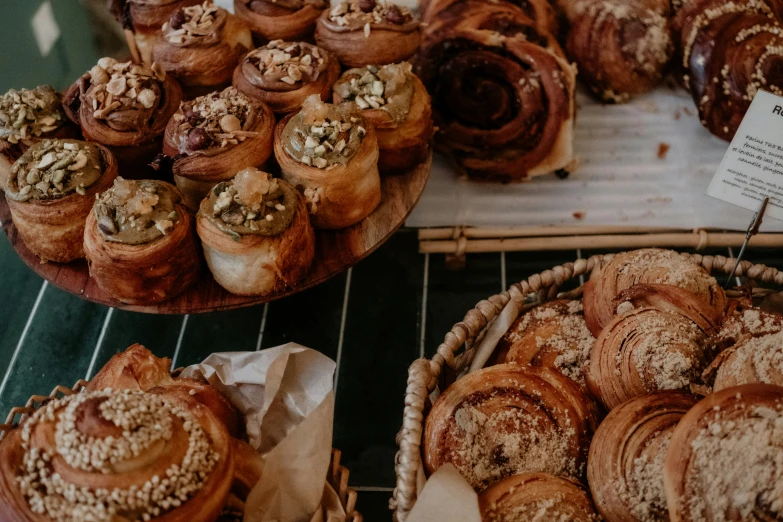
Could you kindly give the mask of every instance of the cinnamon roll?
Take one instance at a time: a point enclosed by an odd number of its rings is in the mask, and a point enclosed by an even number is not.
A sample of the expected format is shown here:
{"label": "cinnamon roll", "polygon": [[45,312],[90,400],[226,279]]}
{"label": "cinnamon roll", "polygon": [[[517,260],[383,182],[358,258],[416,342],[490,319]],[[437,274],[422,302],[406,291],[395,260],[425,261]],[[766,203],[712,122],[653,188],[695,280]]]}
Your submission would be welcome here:
{"label": "cinnamon roll", "polygon": [[250,52],[234,71],[233,84],[239,91],[266,104],[277,114],[287,114],[299,110],[307,97],[311,95],[320,95],[325,101],[330,95],[332,85],[340,74],[340,65],[330,53],[314,45],[303,42],[287,42],[280,40],[274,40],[263,47]]}
{"label": "cinnamon roll", "polygon": [[380,203],[381,189],[377,163],[379,151],[374,129],[351,103],[332,105],[321,102],[314,94],[306,100],[301,111],[282,120],[276,127],[274,146],[275,156],[282,169],[282,178],[303,191],[315,228],[336,229],[348,227],[367,217]]}
{"label": "cinnamon roll", "polygon": [[197,231],[202,243],[207,263],[216,281],[228,291],[239,295],[269,295],[297,285],[307,273],[314,257],[315,239],[304,197],[287,181],[271,178],[268,174],[253,168],[247,168],[239,172],[233,181],[219,183],[202,202],[197,218]]}
{"label": "cinnamon roll", "polygon": [[322,14],[317,23],[315,33],[315,39],[318,45],[334,54],[342,64],[348,67],[361,67],[367,65],[383,65],[404,61],[412,57],[419,47],[420,37],[419,23],[409,9],[392,3],[387,0],[341,0]]}
{"label": "cinnamon roll", "polygon": [[262,43],[277,40],[303,40],[312,41],[313,34],[317,20],[321,14],[328,6],[328,2],[324,0],[234,0],[235,13],[249,25],[256,40]]}
{"label": "cinnamon roll", "polygon": [[583,308],[580,301],[564,300],[555,300],[537,306],[517,319],[499,342],[496,350],[498,362],[512,363],[546,367],[557,370],[573,380],[585,390],[584,370],[589,363],[590,352],[596,340],[587,328],[583,315]]}
{"label": "cinnamon roll", "polygon": [[548,368],[527,367],[505,364],[482,369],[458,379],[437,400],[426,418],[423,445],[423,457],[427,472],[432,473],[445,463],[451,463],[476,490],[481,490],[505,478],[519,473],[544,472],[558,476],[577,478],[583,477],[590,437],[597,424],[597,410],[594,404],[570,379]]}
{"label": "cinnamon roll", "polygon": [[544,473],[524,473],[501,480],[480,493],[479,502],[483,522],[505,522],[554,521],[599,522],[600,518],[597,514],[589,495],[574,481]]}
{"label": "cinnamon roll", "polygon": [[262,477],[264,466],[264,460],[249,444],[237,439],[232,439],[233,451],[235,466],[232,487],[221,515],[217,518],[216,522],[243,522],[246,502],[250,492]]}
{"label": "cinnamon roll", "polygon": [[[506,4],[520,9],[529,18],[534,21],[537,30],[554,35],[560,35],[560,25],[559,14],[555,8],[556,3],[549,0],[477,0],[489,5]],[[422,23],[429,23],[435,21],[440,13],[461,4],[475,2],[476,0],[424,0],[419,3]]]}
{"label": "cinnamon roll", "polygon": [[201,201],[215,184],[230,179],[240,170],[249,166],[263,166],[271,155],[275,118],[271,111],[265,104],[251,99],[235,89],[230,87],[221,92],[216,92],[182,104],[167,125],[163,143],[163,153],[171,159],[171,169],[175,182],[182,193],[185,203],[191,210],[196,211]]}
{"label": "cinnamon roll", "polygon": [[178,80],[183,87],[188,98],[194,98],[230,84],[234,70],[242,58],[253,46],[252,37],[249,29],[243,22],[223,9],[211,4],[211,0],[207,0],[203,4],[180,8],[174,12],[169,20],[163,24],[162,33],[156,41],[152,54],[152,61],[159,64],[169,74]]}
{"label": "cinnamon roll", "polygon": [[117,164],[109,150],[99,144],[73,140],[46,139],[31,146],[14,164],[6,189],[7,201],[15,227],[28,249],[44,261],[65,263],[84,257],[83,242],[85,223],[97,195],[110,187],[117,176]]}
{"label": "cinnamon roll", "polygon": [[606,266],[596,268],[591,275],[589,283],[585,285],[583,301],[586,322],[592,333],[597,336],[615,315],[616,304],[614,300],[620,293],[636,284],[644,283],[661,284],[680,287],[690,292],[721,316],[726,309],[727,301],[724,291],[714,278],[710,276],[704,268],[674,251],[657,249],[643,249],[617,254]]}
{"label": "cinnamon roll", "polygon": [[132,181],[118,177],[111,188],[99,196],[87,219],[84,238],[84,249],[91,275],[99,287],[115,300],[130,304],[154,304],[176,296],[193,284],[198,279],[199,259],[191,217],[182,203],[179,191],[168,183],[150,180]]}
{"label": "cinnamon roll", "polygon": [[411,64],[405,63],[380,66],[370,66],[347,70],[333,86],[333,100],[337,104],[347,101],[355,103],[362,113],[375,128],[379,149],[378,167],[381,174],[391,174],[409,171],[417,165],[426,160],[429,154],[429,144],[433,131],[430,98],[423,84],[411,71]]}
{"label": "cinnamon roll", "polygon": [[580,76],[597,96],[605,101],[621,103],[627,101],[633,96],[647,92],[660,84],[674,53],[674,47],[668,28],[671,3],[667,0],[561,0],[569,17],[570,26],[567,42],[568,56],[577,63]]}
{"label": "cinnamon roll", "polygon": [[231,439],[220,422],[197,401],[185,393],[162,390],[152,393],[128,390],[114,391],[109,389],[82,393],[50,401],[29,416],[20,427],[9,433],[0,444],[0,511],[5,519],[33,522],[56,520],[171,520],[195,522],[211,522],[220,514],[231,486],[234,468]]}
{"label": "cinnamon roll", "polygon": [[452,157],[458,169],[475,178],[505,181],[516,181],[569,168],[573,163],[573,122],[575,110],[575,68],[568,63],[553,36],[543,31],[520,9],[510,4],[491,4],[476,1],[458,3],[438,15],[429,26],[413,69],[432,95],[434,121],[438,131],[435,137],[436,146]]}
{"label": "cinnamon roll", "polygon": [[182,94],[179,84],[156,63],[150,67],[129,62],[120,63],[111,58],[102,58],[92,69],[73,84],[65,94],[64,107],[69,117],[80,125],[85,139],[106,145],[118,160],[120,175],[136,179],[155,174],[148,165],[160,150],[163,133],[167,123],[179,106]]}
{"label": "cinnamon roll", "polygon": [[721,352],[705,373],[707,375],[714,374],[713,390],[715,391],[743,384],[760,383],[783,385],[783,331],[778,330],[777,332],[758,336],[746,336],[740,340],[733,346]]}
{"label": "cinnamon roll", "polygon": [[672,435],[664,466],[664,482],[670,519],[674,522],[763,521],[783,519],[783,414],[783,387],[765,384],[750,384],[725,389],[709,395],[693,407],[679,422]]}
{"label": "cinnamon roll", "polygon": [[588,460],[587,474],[593,499],[599,512],[607,522],[652,522],[669,520],[663,481],[663,468],[667,450],[674,430],[680,420],[697,401],[694,395],[675,392],[658,392],[654,394],[633,398],[611,411],[598,427],[592,440]]}
{"label": "cinnamon roll", "polygon": [[9,178],[11,166],[34,143],[47,138],[80,138],[80,130],[64,115],[60,97],[51,86],[40,86],[32,89],[11,90],[0,96],[0,190],[4,189]]}

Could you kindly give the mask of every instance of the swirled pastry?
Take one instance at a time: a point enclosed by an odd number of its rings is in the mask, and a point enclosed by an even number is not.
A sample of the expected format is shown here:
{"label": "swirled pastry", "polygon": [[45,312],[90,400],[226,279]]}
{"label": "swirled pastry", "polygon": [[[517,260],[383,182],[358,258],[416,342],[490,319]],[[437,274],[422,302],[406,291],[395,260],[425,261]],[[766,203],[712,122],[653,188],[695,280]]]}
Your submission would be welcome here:
{"label": "swirled pastry", "polygon": [[607,522],[667,522],[669,518],[663,482],[663,470],[666,454],[672,434],[678,422],[697,401],[696,396],[677,392],[658,392],[629,400],[611,411],[598,427],[592,440],[588,460],[587,474],[593,499],[599,512]]}
{"label": "swirled pastry", "polygon": [[247,26],[233,15],[207,0],[203,4],[180,8],[174,12],[168,21],[163,24],[162,31],[153,48],[152,61],[159,64],[169,74],[176,78],[184,88],[188,99],[231,84],[234,69],[242,58],[253,46],[251,33]]}
{"label": "swirled pastry", "polygon": [[715,391],[743,384],[760,383],[783,385],[783,332],[779,332],[756,336],[747,336],[738,341],[735,345],[721,352],[706,373],[714,371],[714,381],[713,390]]}
{"label": "swirled pastry", "polygon": [[544,473],[522,473],[500,481],[480,493],[479,502],[483,522],[569,521],[578,522],[599,522],[600,519],[587,492],[574,481]]}
{"label": "swirled pastry", "polygon": [[43,261],[67,262],[84,257],[83,242],[85,223],[97,195],[110,187],[117,176],[117,162],[107,148],[99,144],[73,140],[46,139],[33,145],[14,163],[6,189],[7,201],[15,226],[26,246]]}
{"label": "swirled pastry", "polygon": [[355,103],[362,113],[375,128],[380,152],[378,166],[381,174],[393,174],[407,171],[426,160],[429,154],[429,144],[433,131],[430,98],[423,84],[411,71],[411,64],[406,63],[348,69],[333,86],[334,103],[338,104],[347,101]]}
{"label": "swirled pastry", "polygon": [[664,482],[670,518],[673,522],[763,521],[783,519],[783,407],[783,387],[765,384],[751,384],[724,389],[709,395],[693,407],[680,421],[673,433],[664,464]]}
{"label": "swirled pastry", "polygon": [[427,472],[432,473],[447,462],[453,464],[472,486],[479,491],[509,476],[527,472],[544,472],[559,476],[579,478],[583,476],[590,436],[597,425],[597,410],[594,404],[570,379],[551,369],[505,364],[482,369],[456,380],[436,401],[426,418],[423,445],[424,462]]}
{"label": "swirled pastry", "polygon": [[307,97],[311,95],[320,95],[325,101],[330,95],[332,85],[339,75],[340,66],[335,57],[323,49],[306,42],[288,42],[280,40],[274,40],[266,45],[249,53],[235,69],[233,79],[233,86],[248,96],[264,102],[277,114],[287,114],[299,110]]}
{"label": "swirled pastry", "polygon": [[230,179],[240,170],[249,166],[258,167],[264,165],[271,155],[275,119],[269,108],[261,102],[253,100],[230,86],[223,91],[213,93],[182,104],[166,126],[162,152],[171,159],[171,169],[175,182],[182,193],[185,202],[191,210],[196,211],[202,200],[216,183]]}
{"label": "swirled pastry", "polygon": [[584,389],[585,385],[584,371],[589,362],[590,352],[596,340],[587,328],[583,315],[583,308],[581,302],[568,300],[556,300],[539,305],[521,316],[515,321],[498,344],[496,349],[498,362],[512,363],[548,367],[559,371],[576,382]]}
{"label": "swirled pastry", "polygon": [[92,69],[73,84],[65,94],[64,107],[69,117],[80,125],[85,139],[106,145],[118,160],[120,175],[137,179],[153,173],[148,165],[160,150],[162,138],[167,123],[179,106],[182,95],[180,85],[155,63],[151,67],[130,62],[120,63],[111,58],[102,58]]}
{"label": "swirled pastry", "polygon": [[397,5],[387,0],[341,0],[322,14],[317,23],[315,33],[315,39],[318,45],[334,54],[342,64],[348,67],[361,67],[367,65],[382,65],[401,62],[411,58],[419,47],[420,39],[419,22],[408,8]]}
{"label": "swirled pastry", "polygon": [[311,40],[318,18],[329,4],[324,0],[234,0],[235,13],[249,25],[257,41],[264,43],[276,40]]}
{"label": "swirled pastry", "polygon": [[[488,5],[504,4],[520,9],[529,18],[534,21],[537,30],[554,35],[560,35],[560,23],[558,11],[555,7],[557,2],[546,0],[479,0]],[[459,4],[466,3],[472,3],[476,0],[422,0],[420,4],[421,21],[428,24],[436,20],[440,13],[448,10]]]}
{"label": "swirled pastry", "polygon": [[51,401],[37,410],[0,443],[0,513],[14,521],[41,522],[52,520],[168,520],[199,522],[213,522],[222,509],[232,483],[233,471],[232,447],[229,435],[211,412],[186,393],[162,390],[151,393],[130,390],[114,391],[109,389],[82,393]]}

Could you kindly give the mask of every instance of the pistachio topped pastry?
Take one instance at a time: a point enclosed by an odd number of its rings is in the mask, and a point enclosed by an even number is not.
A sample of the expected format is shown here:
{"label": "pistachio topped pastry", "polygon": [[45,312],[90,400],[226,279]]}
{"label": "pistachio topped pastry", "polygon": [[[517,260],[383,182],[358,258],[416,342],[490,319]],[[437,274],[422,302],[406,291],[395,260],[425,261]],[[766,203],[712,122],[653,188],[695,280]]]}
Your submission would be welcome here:
{"label": "pistachio topped pastry", "polygon": [[327,68],[329,64],[323,52],[317,46],[303,42],[286,42],[282,40],[275,40],[270,42],[265,46],[250,52],[246,58],[243,67],[243,72],[259,87],[269,90],[290,91],[298,88],[305,84],[316,81]]}
{"label": "pistachio topped pastry", "polygon": [[408,8],[383,1],[367,0],[342,0],[331,8],[328,19],[335,26],[349,30],[354,30],[361,27],[368,38],[373,26],[382,26],[386,28],[395,26],[405,30],[409,30],[418,27],[418,23]]}
{"label": "pistachio topped pastry", "polygon": [[180,219],[175,206],[180,200],[179,194],[171,189],[169,185],[162,182],[151,180],[133,181],[118,177],[115,181],[113,187],[100,195],[95,202],[94,209],[98,229],[103,237],[108,241],[137,245],[151,242],[169,233]]}
{"label": "pistachio topped pastry", "polygon": [[170,43],[184,47],[195,44],[208,43],[219,40],[221,27],[226,24],[227,12],[206,0],[202,5],[188,6],[174,12],[168,22],[164,23],[162,27],[162,36]]}
{"label": "pistachio topped pastry", "polygon": [[11,169],[11,176],[8,183],[8,197],[17,201],[56,199],[75,192],[83,196],[86,192],[86,188],[98,181],[104,170],[101,153],[97,145],[77,140],[68,140],[46,139],[34,145],[18,159]]}
{"label": "pistachio topped pastry", "polygon": [[289,184],[280,182],[269,175],[253,167],[249,167],[239,172],[233,180],[220,183],[209,193],[207,206],[202,206],[199,215],[203,215],[222,231],[239,241],[242,235],[253,234],[268,236],[278,235],[289,227],[297,207],[297,191]]}
{"label": "pistachio topped pastry", "polygon": [[356,112],[356,107],[352,102],[336,105],[321,102],[319,96],[313,95],[305,100],[301,112],[291,118],[283,132],[283,142],[286,153],[294,159],[306,165],[328,170],[348,163],[358,150],[366,133],[362,118]]}
{"label": "pistachio topped pastry", "polygon": [[40,86],[33,89],[11,90],[0,97],[0,138],[14,144],[22,140],[40,136],[53,131],[65,122],[62,111],[60,99],[56,91],[50,86]]}
{"label": "pistachio topped pastry", "polygon": [[405,63],[385,65],[381,67],[370,65],[360,68],[350,69],[343,74],[333,88],[343,101],[353,101],[360,110],[372,109],[380,109],[389,113],[396,122],[403,122],[407,117],[411,103],[414,87],[411,77],[411,64]]}

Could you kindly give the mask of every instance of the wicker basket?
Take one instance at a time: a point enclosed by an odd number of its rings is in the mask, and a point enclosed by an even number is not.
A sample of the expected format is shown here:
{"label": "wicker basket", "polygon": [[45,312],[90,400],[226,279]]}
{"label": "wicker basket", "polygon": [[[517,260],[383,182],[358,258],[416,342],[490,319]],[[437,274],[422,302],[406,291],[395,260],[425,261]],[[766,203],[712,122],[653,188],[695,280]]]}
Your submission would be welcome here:
{"label": "wicker basket", "polygon": [[[359,512],[355,510],[358,495],[355,490],[348,488],[349,470],[340,464],[341,452],[333,448],[327,475],[327,481],[334,488],[347,515],[346,522],[362,522],[363,518]],[[80,379],[72,388],[57,385],[48,396],[40,395],[33,395],[27,402],[24,407],[15,407],[11,409],[4,424],[0,424],[0,441],[9,432],[16,427],[29,415],[48,401],[55,398],[72,395],[82,390],[89,382]],[[175,375],[179,370],[175,370]]]}
{"label": "wicker basket", "polygon": [[[598,255],[565,264],[532,276],[526,280],[514,284],[508,291],[493,296],[480,302],[458,323],[448,333],[432,359],[418,359],[409,367],[402,428],[396,439],[400,448],[396,457],[395,468],[397,480],[391,504],[396,522],[404,522],[416,501],[418,493],[426,481],[420,449],[426,412],[430,405],[429,397],[438,385],[442,391],[457,378],[470,364],[475,354],[475,350],[494,320],[511,300],[515,301],[521,313],[528,298],[533,294],[534,302],[549,301],[559,296],[574,298],[581,295],[581,288],[559,295],[559,290],[566,281],[592,272],[593,268],[610,260],[614,255]],[[738,268],[737,275],[759,282],[783,285],[783,273],[776,269],[743,261]],[[684,253],[683,256],[691,259],[702,266],[709,272],[730,273],[737,260],[719,256],[705,256]]]}

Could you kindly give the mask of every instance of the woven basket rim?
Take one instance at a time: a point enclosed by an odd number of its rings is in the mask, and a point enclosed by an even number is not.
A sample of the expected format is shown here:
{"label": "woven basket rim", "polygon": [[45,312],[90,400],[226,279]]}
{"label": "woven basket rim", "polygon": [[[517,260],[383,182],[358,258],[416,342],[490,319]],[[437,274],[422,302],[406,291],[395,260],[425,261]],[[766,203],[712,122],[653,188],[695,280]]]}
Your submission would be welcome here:
{"label": "woven basket rim", "polygon": [[[558,297],[558,291],[566,281],[591,273],[595,267],[611,260],[617,253],[597,255],[556,266],[511,285],[508,290],[481,301],[468,311],[463,320],[455,324],[447,334],[432,359],[419,358],[409,367],[402,427],[396,438],[399,448],[395,458],[396,485],[391,502],[395,522],[405,522],[416,501],[418,478],[423,475],[423,465],[420,449],[422,441],[425,405],[430,393],[435,389],[444,364],[451,370],[460,371],[472,362],[476,343],[512,298],[522,314],[526,297],[532,294],[538,294],[540,302],[549,301]],[[783,285],[783,273],[775,268],[742,260],[736,270],[736,277],[744,276],[751,281]],[[737,259],[720,256],[680,253],[684,258],[692,260],[712,274],[716,272],[728,274],[734,269]],[[458,353],[464,345],[464,352]]]}
{"label": "woven basket rim", "polygon": [[[333,448],[331,454],[329,467],[327,471],[327,481],[334,489],[346,514],[346,522],[363,522],[363,517],[356,509],[358,494],[356,490],[348,487],[349,470],[340,464],[341,456],[341,451]],[[49,401],[58,398],[73,395],[82,391],[90,381],[79,379],[72,388],[61,385],[56,385],[49,395],[32,395],[23,407],[12,407],[8,414],[4,423],[0,425],[0,442],[10,432],[17,427],[29,415]],[[171,373],[175,376],[182,372],[180,367]],[[15,421],[18,414],[19,420]]]}

